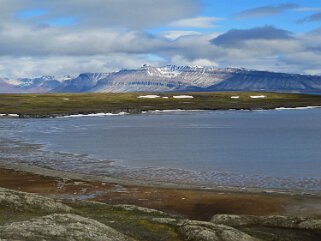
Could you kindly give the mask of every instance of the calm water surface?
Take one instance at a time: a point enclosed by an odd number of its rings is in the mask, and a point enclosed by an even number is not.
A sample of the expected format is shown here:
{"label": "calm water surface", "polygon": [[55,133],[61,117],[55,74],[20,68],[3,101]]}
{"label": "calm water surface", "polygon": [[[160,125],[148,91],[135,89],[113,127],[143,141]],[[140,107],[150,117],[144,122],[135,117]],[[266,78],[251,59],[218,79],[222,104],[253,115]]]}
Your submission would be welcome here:
{"label": "calm water surface", "polygon": [[[310,110],[254,111],[181,112],[119,116],[48,119],[0,119],[1,136],[10,136],[22,138],[30,143],[42,143],[47,151],[81,154],[85,154],[94,159],[115,161],[114,165],[129,169],[150,168],[156,170],[161,167],[170,170],[184,170],[197,173],[205,180],[205,176],[216,176],[220,173],[235,175],[241,180],[251,176],[251,185],[255,185],[255,177],[273,178],[269,187],[282,187],[280,179],[283,183],[289,182],[313,189],[321,189],[321,109],[308,109]],[[87,171],[101,169],[100,161],[91,163]],[[296,184],[294,180],[300,180],[301,184]],[[72,164],[82,166],[82,162]],[[234,179],[225,177],[226,181]]]}

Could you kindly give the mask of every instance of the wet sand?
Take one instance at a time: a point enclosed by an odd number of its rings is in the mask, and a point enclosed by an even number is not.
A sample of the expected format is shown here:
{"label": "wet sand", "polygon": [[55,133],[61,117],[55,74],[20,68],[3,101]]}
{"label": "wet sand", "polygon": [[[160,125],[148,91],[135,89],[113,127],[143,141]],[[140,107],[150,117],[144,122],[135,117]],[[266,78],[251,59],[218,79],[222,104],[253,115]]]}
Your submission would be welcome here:
{"label": "wet sand", "polygon": [[125,181],[121,182],[115,179],[96,180],[85,176],[69,175],[66,173],[59,173],[52,170],[47,170],[39,168],[31,169],[27,171],[16,170],[20,168],[1,167],[0,170],[0,187],[8,188],[28,192],[36,193],[47,196],[59,198],[69,198],[91,200],[98,201],[110,204],[132,204],[145,207],[153,208],[175,214],[181,215],[188,218],[202,220],[208,220],[215,214],[241,214],[264,215],[308,215],[321,216],[321,197],[318,195],[304,195],[296,193],[286,193],[270,192],[254,190],[243,190],[222,188],[216,189],[206,190],[190,187],[183,187],[160,185],[144,185],[130,181]]}

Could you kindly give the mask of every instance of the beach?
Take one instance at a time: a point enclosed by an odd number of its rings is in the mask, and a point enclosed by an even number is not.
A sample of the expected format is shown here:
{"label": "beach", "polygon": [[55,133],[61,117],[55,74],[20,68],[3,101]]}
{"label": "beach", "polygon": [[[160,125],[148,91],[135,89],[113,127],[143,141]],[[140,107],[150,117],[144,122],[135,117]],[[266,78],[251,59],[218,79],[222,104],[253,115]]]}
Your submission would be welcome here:
{"label": "beach", "polygon": [[39,194],[60,199],[73,199],[97,201],[110,204],[131,204],[151,208],[194,219],[208,221],[213,215],[225,213],[232,214],[261,215],[298,215],[309,216],[309,215],[321,217],[321,195],[306,195],[301,193],[251,189],[241,189],[224,187],[204,190],[202,187],[177,185],[168,183],[148,183],[131,180],[118,180],[113,178],[92,176],[56,171],[37,167],[6,165],[0,164],[0,186],[6,188]]}

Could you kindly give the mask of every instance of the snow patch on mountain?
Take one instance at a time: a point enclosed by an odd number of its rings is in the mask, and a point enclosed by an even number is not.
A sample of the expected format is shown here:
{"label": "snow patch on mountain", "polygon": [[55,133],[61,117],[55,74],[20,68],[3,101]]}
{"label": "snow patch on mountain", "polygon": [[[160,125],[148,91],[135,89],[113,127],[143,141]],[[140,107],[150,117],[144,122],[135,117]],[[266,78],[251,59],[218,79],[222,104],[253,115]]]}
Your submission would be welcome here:
{"label": "snow patch on mountain", "polygon": [[36,78],[26,78],[9,80],[7,79],[1,79],[0,84],[0,92],[5,93],[24,93],[65,92],[75,93],[84,92],[168,92],[178,91],[179,92],[204,91],[272,91],[295,92],[321,92],[321,76],[278,73],[265,71],[249,70],[241,68],[225,68],[194,66],[184,66],[168,65],[161,67],[153,67],[145,64],[143,67],[136,69],[124,69],[116,72],[108,73],[83,73],[76,77],[69,76],[65,76],[61,78],[56,78],[52,76],[44,76]]}

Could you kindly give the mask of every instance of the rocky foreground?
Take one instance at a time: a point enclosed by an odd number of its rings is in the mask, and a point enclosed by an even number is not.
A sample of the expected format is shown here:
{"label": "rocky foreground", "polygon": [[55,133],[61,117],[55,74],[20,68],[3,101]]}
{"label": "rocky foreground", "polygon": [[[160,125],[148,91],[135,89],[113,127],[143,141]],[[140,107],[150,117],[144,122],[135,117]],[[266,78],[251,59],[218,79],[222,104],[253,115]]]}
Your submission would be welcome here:
{"label": "rocky foreground", "polygon": [[321,234],[321,218],[313,217],[258,216],[232,215],[216,215],[208,222],[188,220],[178,216],[173,216],[157,210],[143,208],[131,205],[110,205],[94,202],[71,200],[56,200],[32,194],[0,188],[0,240],[102,240],[106,241],[153,240],[188,240],[207,241],[211,240],[228,241],[240,241],[279,240],[290,241],[297,240],[304,241],[320,240]]}

